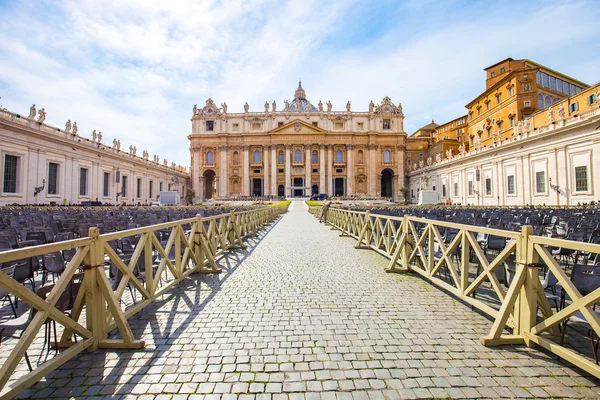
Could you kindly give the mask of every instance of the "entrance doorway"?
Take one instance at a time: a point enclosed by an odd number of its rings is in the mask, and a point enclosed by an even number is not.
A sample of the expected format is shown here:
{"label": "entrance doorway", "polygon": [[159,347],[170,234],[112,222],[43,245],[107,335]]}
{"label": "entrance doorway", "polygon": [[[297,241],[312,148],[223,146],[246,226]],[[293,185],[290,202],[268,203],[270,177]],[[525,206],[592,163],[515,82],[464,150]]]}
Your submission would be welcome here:
{"label": "entrance doorway", "polygon": [[296,197],[303,197],[304,195],[304,189],[297,189],[304,186],[304,179],[302,178],[293,178],[293,188],[294,186],[293,192],[293,196]]}
{"label": "entrance doorway", "polygon": [[318,195],[319,193],[319,189],[318,185],[312,185],[311,192],[312,195]]}
{"label": "entrance doorway", "polygon": [[285,195],[285,189],[283,185],[279,185],[277,191],[278,198],[279,197],[284,197]]}
{"label": "entrance doorway", "polygon": [[381,178],[381,197],[393,197],[393,175],[394,175],[392,170],[386,168],[382,171]]}
{"label": "entrance doorway", "polygon": [[252,195],[255,196],[262,196],[262,179],[260,178],[253,178],[252,181]]}
{"label": "entrance doorway", "polygon": [[206,170],[203,174],[205,185],[204,191],[204,195],[205,199],[210,199],[215,197],[216,191],[216,182],[215,178],[216,174],[214,171],[210,170]]}
{"label": "entrance doorway", "polygon": [[336,196],[344,196],[345,192],[345,178],[334,178],[334,191],[333,195]]}

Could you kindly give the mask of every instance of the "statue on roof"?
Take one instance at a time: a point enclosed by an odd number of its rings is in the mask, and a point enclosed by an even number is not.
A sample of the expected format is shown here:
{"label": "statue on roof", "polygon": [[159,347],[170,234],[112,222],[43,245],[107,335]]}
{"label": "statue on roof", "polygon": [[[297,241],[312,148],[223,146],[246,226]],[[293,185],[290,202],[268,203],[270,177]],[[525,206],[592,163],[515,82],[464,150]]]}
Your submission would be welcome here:
{"label": "statue on roof", "polygon": [[348,112],[351,112],[351,103],[349,100],[346,105],[346,108]]}
{"label": "statue on roof", "polygon": [[97,139],[97,134],[96,130],[93,130],[92,135],[92,141],[94,141],[94,143]]}
{"label": "statue on roof", "polygon": [[321,113],[323,110],[323,104],[321,100],[320,99],[318,105],[318,109]]}
{"label": "statue on roof", "polygon": [[244,111],[247,113],[249,110],[249,106],[247,102],[245,102],[244,107]]}
{"label": "statue on roof", "polygon": [[78,131],[78,127],[76,122],[74,122],[73,125],[72,130],[72,134],[75,135],[76,135]]}
{"label": "statue on roof", "polygon": [[564,105],[560,105],[558,108],[557,113],[558,111],[558,117],[562,120],[564,120],[566,116],[566,111]]}
{"label": "statue on roof", "polygon": [[193,107],[193,115],[196,115],[198,113],[198,109],[196,103]]}
{"label": "statue on roof", "polygon": [[453,153],[453,152],[452,148],[451,148],[446,151],[446,158],[448,159],[452,159]]}
{"label": "statue on roof", "polygon": [[306,100],[306,107],[305,111],[308,112],[312,111],[310,110],[311,106],[309,100]]}
{"label": "statue on roof", "polygon": [[33,104],[30,108],[30,113],[28,117],[28,119],[34,119],[37,113],[35,104]]}
{"label": "statue on roof", "polygon": [[[102,134],[100,131],[98,134],[98,138],[97,142],[100,143],[101,143],[102,139]],[[119,145],[120,147],[120,143],[119,141]]]}
{"label": "statue on roof", "polygon": [[438,153],[436,155],[435,161],[436,159],[436,163],[440,163],[442,160],[441,155],[442,154]]}
{"label": "statue on roof", "polygon": [[117,139],[113,139],[113,148],[117,149]]}
{"label": "statue on roof", "polygon": [[70,132],[72,128],[72,124],[70,118],[65,124],[65,132]]}
{"label": "statue on roof", "polygon": [[289,100],[285,100],[284,105],[285,103],[284,107],[284,111],[286,111],[286,112],[290,110],[290,104]]}
{"label": "statue on roof", "polygon": [[528,131],[531,129],[531,122],[529,117],[526,117],[524,121],[524,126],[527,132]]}
{"label": "statue on roof", "polygon": [[46,113],[44,108],[42,108],[38,113],[38,120],[36,120],[40,123],[43,123],[45,121],[46,117]]}
{"label": "statue on roof", "polygon": [[433,162],[432,157],[428,157],[426,162],[427,164],[427,166],[431,166]]}
{"label": "statue on roof", "polygon": [[226,102],[223,102],[221,105],[223,114],[227,114],[227,106]]}
{"label": "statue on roof", "polygon": [[548,118],[550,122],[555,122],[554,112],[553,108],[550,107],[548,110]]}
{"label": "statue on roof", "polygon": [[275,112],[276,112],[276,103],[275,99],[272,103],[272,111]]}
{"label": "statue on roof", "polygon": [[266,101],[264,106],[265,108],[265,112],[268,112],[269,110],[269,105],[268,101]]}
{"label": "statue on roof", "polygon": [[461,143],[459,146],[458,150],[461,155],[463,155],[467,152],[466,151],[464,144]]}
{"label": "statue on roof", "polygon": [[165,158],[163,161],[163,164],[166,168],[168,165],[168,160]]}
{"label": "statue on roof", "polygon": [[328,100],[327,105],[327,112],[331,112],[332,108],[332,104],[331,101]]}
{"label": "statue on roof", "polygon": [[372,113],[374,110],[375,105],[374,104],[373,100],[371,100],[369,104],[369,113]]}

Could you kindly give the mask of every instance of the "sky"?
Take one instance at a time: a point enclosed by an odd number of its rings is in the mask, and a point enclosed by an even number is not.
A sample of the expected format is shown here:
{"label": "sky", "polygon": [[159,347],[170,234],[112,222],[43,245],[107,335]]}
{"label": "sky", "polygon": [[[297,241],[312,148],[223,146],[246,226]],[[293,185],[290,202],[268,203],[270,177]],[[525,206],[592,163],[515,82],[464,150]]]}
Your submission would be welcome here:
{"label": "sky", "polygon": [[246,100],[252,111],[263,111],[264,102],[291,100],[300,77],[310,103],[332,101],[334,110],[344,110],[349,99],[354,111],[366,111],[371,100],[378,104],[385,95],[404,107],[406,132],[410,134],[433,119],[441,124],[466,113],[464,106],[485,89],[484,68],[508,57],[527,58],[592,85],[600,79],[599,0],[537,0],[522,1],[412,0],[398,1],[234,0],[214,1],[192,0],[90,0],[14,1],[0,0],[0,107],[26,115],[32,103],[45,108],[48,123],[61,129],[69,118],[78,123],[80,136],[90,136],[93,130],[101,131],[106,144],[117,138],[125,149],[131,145],[182,165],[190,166],[189,142],[193,104],[201,108],[210,97],[218,104],[227,102],[229,112],[242,112]]}

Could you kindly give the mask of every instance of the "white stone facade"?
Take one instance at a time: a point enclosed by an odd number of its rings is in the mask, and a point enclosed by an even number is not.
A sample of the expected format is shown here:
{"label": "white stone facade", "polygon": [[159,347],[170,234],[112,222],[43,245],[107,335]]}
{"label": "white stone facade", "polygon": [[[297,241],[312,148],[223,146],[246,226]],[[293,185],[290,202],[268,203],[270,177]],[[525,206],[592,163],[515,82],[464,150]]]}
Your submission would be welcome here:
{"label": "white stone facade", "polygon": [[[6,110],[0,110],[0,205],[15,204],[79,204],[90,201],[115,204],[148,204],[157,200],[160,190],[177,190],[182,197],[190,177],[185,168],[177,166],[167,166],[167,161],[160,162],[156,155],[153,162],[145,150],[141,157],[135,155],[136,149],[120,150],[120,141],[115,140],[111,146],[101,142],[101,137],[94,131],[92,140],[77,134],[77,127],[69,121],[63,130],[44,123],[45,115],[37,118],[34,106],[28,118]],[[117,197],[122,191],[125,182],[125,195]],[[117,184],[117,174],[120,178]]]}

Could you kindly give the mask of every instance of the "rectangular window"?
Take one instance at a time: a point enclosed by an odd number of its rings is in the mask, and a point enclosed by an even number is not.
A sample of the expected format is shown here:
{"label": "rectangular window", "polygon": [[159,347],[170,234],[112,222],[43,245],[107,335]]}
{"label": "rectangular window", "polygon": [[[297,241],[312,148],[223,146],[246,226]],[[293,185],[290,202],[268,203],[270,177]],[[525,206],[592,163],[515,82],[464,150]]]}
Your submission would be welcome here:
{"label": "rectangular window", "polygon": [[284,124],[284,122],[278,122],[278,127],[282,127]]}
{"label": "rectangular window", "polygon": [[539,86],[541,83],[541,72],[538,71],[536,74],[536,82]]}
{"label": "rectangular window", "polygon": [[142,192],[142,180],[141,178],[137,178],[137,183],[136,198],[141,198]]}
{"label": "rectangular window", "polygon": [[575,85],[571,84],[569,85],[570,89],[570,94],[572,95],[576,93],[576,89]]}
{"label": "rectangular window", "polygon": [[512,86],[509,88],[509,97],[512,97],[514,94],[514,90]]}
{"label": "rectangular window", "polygon": [[490,177],[486,177],[485,181],[485,185],[486,195],[490,196],[491,194],[492,196],[492,178]]}
{"label": "rectangular window", "polygon": [[105,197],[109,197],[110,195],[109,191],[110,179],[110,173],[106,172],[104,172],[103,175],[103,196]]}
{"label": "rectangular window", "polygon": [[59,164],[50,162],[48,165],[48,194],[51,195],[57,195],[58,193],[58,172]]}
{"label": "rectangular window", "polygon": [[4,160],[3,193],[17,193],[17,183],[18,171],[19,157],[11,155],[5,155]]}
{"label": "rectangular window", "polygon": [[546,192],[546,188],[545,183],[546,182],[545,175],[545,171],[537,171],[536,174],[535,178],[536,182],[536,193],[544,193]]}
{"label": "rectangular window", "polygon": [[318,122],[314,121],[316,122],[312,122],[312,125],[316,127],[318,127]]}
{"label": "rectangular window", "polygon": [[550,76],[550,87],[552,90],[556,90],[556,78],[552,76]]}
{"label": "rectangular window", "polygon": [[123,197],[125,197],[128,195],[127,190],[127,185],[128,181],[127,176],[123,176],[122,179],[122,188],[121,192]]}
{"label": "rectangular window", "polygon": [[88,169],[82,168],[80,168],[80,186],[79,195],[82,196],[87,196],[88,194]]}
{"label": "rectangular window", "polygon": [[546,87],[550,86],[549,85],[548,82],[549,78],[547,74],[543,73],[542,74],[542,85]]}
{"label": "rectangular window", "polygon": [[358,122],[357,125],[357,130],[363,130],[364,128],[364,123],[362,122]]}
{"label": "rectangular window", "polygon": [[342,122],[334,122],[334,129],[343,129],[344,127],[344,123]]}
{"label": "rectangular window", "polygon": [[469,196],[473,196],[473,183],[472,181],[468,181],[468,194]]}
{"label": "rectangular window", "polygon": [[513,117],[514,118],[510,118],[510,126],[513,127],[515,126],[515,118]]}
{"label": "rectangular window", "polygon": [[577,112],[578,110],[578,102],[574,102],[570,104],[569,108],[571,113]]}
{"label": "rectangular window", "polygon": [[233,129],[231,130],[235,131],[239,131],[239,123],[233,123]]}
{"label": "rectangular window", "polygon": [[458,197],[459,193],[459,191],[458,182],[454,182],[454,197]]}
{"label": "rectangular window", "polygon": [[149,198],[152,199],[153,197],[153,181],[149,181]]}
{"label": "rectangular window", "polygon": [[442,186],[442,196],[445,197],[446,197],[446,186],[444,183]]}
{"label": "rectangular window", "polygon": [[516,194],[515,193],[515,177],[514,175],[511,175],[507,176],[507,194],[512,195]]}
{"label": "rectangular window", "polygon": [[253,123],[252,126],[253,129],[256,130],[260,130],[261,128],[261,124],[259,123]]}
{"label": "rectangular window", "polygon": [[503,73],[505,73],[505,69],[506,68],[502,67],[500,72]]}
{"label": "rectangular window", "polygon": [[491,75],[491,78],[495,77],[495,72],[491,72],[490,77]]}
{"label": "rectangular window", "polygon": [[214,121],[206,121],[206,131],[213,131],[214,129]]}
{"label": "rectangular window", "polygon": [[563,90],[563,82],[562,80],[557,78],[556,81],[557,88],[555,89],[559,92],[562,92]]}
{"label": "rectangular window", "polygon": [[530,101],[524,101],[524,106],[526,107],[530,107],[531,105]]}
{"label": "rectangular window", "polygon": [[163,182],[159,182],[159,191],[163,191]]}
{"label": "rectangular window", "polygon": [[481,116],[481,108],[478,108],[477,111],[477,115],[480,116]]}
{"label": "rectangular window", "polygon": [[530,89],[530,85],[531,84],[527,83],[523,85],[523,90],[525,91],[529,91]]}
{"label": "rectangular window", "polygon": [[383,122],[383,128],[384,130],[388,130],[391,129],[391,120],[389,119],[384,119]]}
{"label": "rectangular window", "polygon": [[596,94],[592,94],[588,96],[588,105],[592,105],[592,104],[596,103],[597,99]]}
{"label": "rectangular window", "polygon": [[579,167],[575,167],[575,179],[576,189],[575,187],[576,192],[588,191],[588,179],[587,166],[577,166]]}
{"label": "rectangular window", "polygon": [[497,104],[499,104],[501,103],[501,94],[499,94],[496,96]]}

